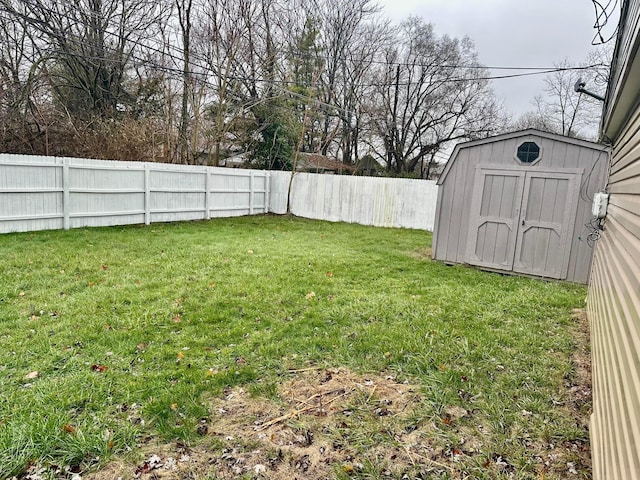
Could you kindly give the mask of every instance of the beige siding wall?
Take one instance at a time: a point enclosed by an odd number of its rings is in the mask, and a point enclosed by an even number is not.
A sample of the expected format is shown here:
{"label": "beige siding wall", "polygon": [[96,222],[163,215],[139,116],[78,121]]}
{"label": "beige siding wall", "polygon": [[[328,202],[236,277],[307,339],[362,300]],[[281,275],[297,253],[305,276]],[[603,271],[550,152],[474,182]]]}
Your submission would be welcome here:
{"label": "beige siding wall", "polygon": [[616,102],[612,101],[620,94],[623,86],[627,79],[624,75],[628,74],[636,54],[633,50],[637,38],[640,19],[640,0],[627,0],[623,2],[623,11],[626,7],[625,15],[618,28],[622,33],[617,40],[616,51],[609,87],[609,99],[608,103],[605,107],[605,116],[610,117],[616,107]]}
{"label": "beige siding wall", "polygon": [[587,245],[585,224],[591,219],[591,200],[594,193],[604,187],[608,157],[605,147],[599,150],[596,145],[592,148],[534,135],[525,135],[515,138],[508,138],[459,149],[455,158],[451,158],[452,166],[441,186],[436,213],[433,249],[435,259],[453,263],[464,263],[469,233],[468,229],[475,175],[477,165],[499,165],[508,168],[517,168],[521,165],[515,160],[515,153],[518,145],[524,141],[535,141],[542,149],[542,160],[531,168],[570,169],[583,169],[584,173],[580,181],[580,196],[574,229],[571,233],[571,247],[567,280],[587,284],[594,250]]}
{"label": "beige siding wall", "polygon": [[588,311],[592,332],[592,350],[594,401],[591,428],[594,480],[640,479],[640,110],[637,110],[614,146],[609,184],[611,198],[603,235],[597,245],[588,299]]}

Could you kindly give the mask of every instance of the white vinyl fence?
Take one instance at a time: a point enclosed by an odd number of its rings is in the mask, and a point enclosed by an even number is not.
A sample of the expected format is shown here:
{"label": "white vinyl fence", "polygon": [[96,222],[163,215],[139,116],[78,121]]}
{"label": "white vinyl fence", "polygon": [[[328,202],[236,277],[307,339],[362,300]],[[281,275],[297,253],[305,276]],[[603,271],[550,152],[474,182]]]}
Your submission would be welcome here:
{"label": "white vinyl fence", "polygon": [[[0,154],[0,233],[55,229],[193,220],[268,213],[286,213],[288,185],[292,173],[211,167]],[[291,212],[302,217],[379,226],[433,230],[437,193],[435,182],[420,180],[296,173],[292,187]]]}
{"label": "white vinyl fence", "polygon": [[134,162],[106,161],[82,159],[9,155],[0,155],[0,233],[95,226],[104,226],[204,219],[267,213],[269,191],[268,172],[263,171]]}
{"label": "white vinyl fence", "polygon": [[[435,181],[378,177],[368,177],[296,173],[292,184],[291,213],[301,217],[385,227],[401,227],[433,231],[438,188]],[[291,172],[271,172],[270,212],[279,213],[286,213],[287,193]]]}

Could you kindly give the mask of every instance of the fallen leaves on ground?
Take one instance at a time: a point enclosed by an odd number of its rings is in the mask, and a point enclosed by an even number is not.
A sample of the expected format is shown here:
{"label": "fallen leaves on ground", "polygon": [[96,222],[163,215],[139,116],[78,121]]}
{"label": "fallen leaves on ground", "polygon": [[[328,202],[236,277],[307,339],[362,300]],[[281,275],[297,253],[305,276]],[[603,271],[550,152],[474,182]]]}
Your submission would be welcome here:
{"label": "fallen leaves on ground", "polygon": [[[443,405],[440,419],[424,419],[420,415],[423,399],[416,386],[399,382],[392,376],[362,376],[343,368],[327,369],[310,367],[289,370],[290,378],[280,384],[276,398],[268,399],[252,395],[241,387],[226,389],[222,395],[209,399],[209,416],[200,420],[195,429],[202,439],[194,447],[188,447],[181,443],[148,446],[143,464],[129,465],[114,462],[100,471],[85,477],[89,480],[110,480],[117,477],[150,479],[214,478],[225,480],[244,478],[279,480],[317,480],[336,477],[336,470],[358,479],[371,474],[366,468],[374,468],[381,478],[473,478],[465,469],[470,463],[484,470],[483,478],[513,478],[520,470],[505,453],[488,451],[483,428],[465,428],[464,424],[474,418],[474,412],[457,405]],[[567,478],[585,470],[585,463],[589,461],[589,444],[577,441],[554,444],[540,444],[526,441],[540,479]],[[578,417],[589,388],[588,357],[576,357],[576,385],[568,383],[562,408],[572,408]],[[463,443],[444,446],[436,440],[446,431],[457,431],[466,438]],[[460,390],[457,395],[466,403],[472,398],[468,392]],[[361,442],[375,433],[376,441]],[[446,371],[446,365],[438,365],[439,370]],[[209,369],[211,375],[218,371]]]}
{"label": "fallen leaves on ground", "polygon": [[75,426],[69,424],[65,424],[62,428],[62,430],[66,433],[71,434],[75,434],[76,432],[76,427],[73,427]]}
{"label": "fallen leaves on ground", "polygon": [[[417,449],[416,440],[420,435],[413,430],[409,433],[403,428],[422,399],[415,386],[398,382],[391,376],[361,376],[347,369],[327,369],[309,368],[299,370],[279,387],[277,401],[252,396],[241,387],[226,390],[222,396],[210,399],[210,415],[195,427],[205,443],[195,448],[158,446],[146,454],[147,460],[133,469],[114,471],[113,465],[89,477],[94,480],[134,476],[145,480],[153,478],[215,478],[229,480],[242,477],[281,480],[311,480],[333,478],[335,469],[353,473],[363,472],[364,464],[375,459],[388,463],[388,470],[393,473],[414,471],[418,451],[409,453],[406,448]],[[341,441],[338,432],[352,430],[356,436],[372,426],[389,432],[389,444],[376,447],[365,453],[359,453],[357,448]],[[206,444],[221,446],[211,448]]]}

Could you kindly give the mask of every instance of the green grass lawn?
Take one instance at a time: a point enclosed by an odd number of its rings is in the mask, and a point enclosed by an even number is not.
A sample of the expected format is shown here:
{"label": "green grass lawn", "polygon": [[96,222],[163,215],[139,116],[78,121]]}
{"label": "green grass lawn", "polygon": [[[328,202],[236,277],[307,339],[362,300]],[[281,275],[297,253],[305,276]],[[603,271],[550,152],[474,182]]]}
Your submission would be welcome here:
{"label": "green grass lawn", "polygon": [[[312,368],[344,368],[361,375],[389,375],[420,388],[420,405],[401,421],[407,430],[428,424],[429,443],[441,453],[430,466],[417,459],[407,466],[409,478],[565,478],[561,470],[570,461],[580,479],[589,477],[589,467],[570,451],[588,444],[588,433],[566,402],[575,367],[572,357],[577,347],[572,309],[583,306],[586,290],[583,286],[499,275],[430,261],[427,254],[432,238],[426,232],[329,223],[285,217],[266,216],[215,220],[206,222],[0,235],[0,478],[19,476],[38,465],[44,478],[59,470],[84,474],[117,459],[140,463],[143,445],[178,441],[183,445],[217,447],[197,427],[211,416],[210,399],[241,385],[253,396],[278,402],[278,386],[295,375],[291,371]],[[375,436],[362,433],[377,426],[373,418],[352,436],[342,434],[352,451],[368,460],[353,470],[335,465],[335,478],[402,478],[403,472],[387,469],[366,455],[372,445],[393,444],[398,439],[379,430]],[[451,421],[445,412],[456,405],[468,413]],[[437,464],[447,465],[429,476],[416,476]],[[472,436],[476,447],[467,448]]]}

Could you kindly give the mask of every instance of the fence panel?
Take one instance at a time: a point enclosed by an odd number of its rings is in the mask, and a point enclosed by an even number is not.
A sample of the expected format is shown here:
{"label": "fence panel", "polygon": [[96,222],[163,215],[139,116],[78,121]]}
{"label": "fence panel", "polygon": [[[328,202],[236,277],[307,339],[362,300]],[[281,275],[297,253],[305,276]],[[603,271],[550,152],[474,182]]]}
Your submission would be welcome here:
{"label": "fence panel", "polygon": [[66,195],[68,191],[68,201],[64,208],[65,217],[68,217],[68,228],[75,228],[99,226],[107,226],[144,223],[144,204],[145,200],[144,179],[144,163],[107,161],[70,158],[64,158],[63,162],[68,171],[68,177],[63,177],[63,185]]}
{"label": "fence panel", "polygon": [[148,182],[150,223],[205,219],[207,208],[207,179],[208,171],[206,167],[195,167],[155,164],[148,164]]}
{"label": "fence panel", "polygon": [[0,233],[53,229],[179,221],[267,213],[269,202],[269,173],[264,171],[246,170],[231,170],[222,168],[68,158],[61,158],[0,154]]}
{"label": "fence panel", "polygon": [[0,155],[0,233],[15,231],[27,231],[49,229],[59,229],[63,227],[63,167],[62,160],[51,157],[31,157]]}
{"label": "fence panel", "polygon": [[[437,182],[414,179],[406,179],[312,174],[306,173],[297,173],[292,184],[291,211],[294,215],[309,218],[387,227],[400,227],[433,231],[437,196]],[[287,204],[287,193],[291,172],[271,172],[270,212],[285,213]]]}
{"label": "fence panel", "polygon": [[213,167],[211,191],[212,199],[211,218],[237,216],[267,213],[269,208],[269,173],[264,171],[237,169],[231,169],[220,167]]}

